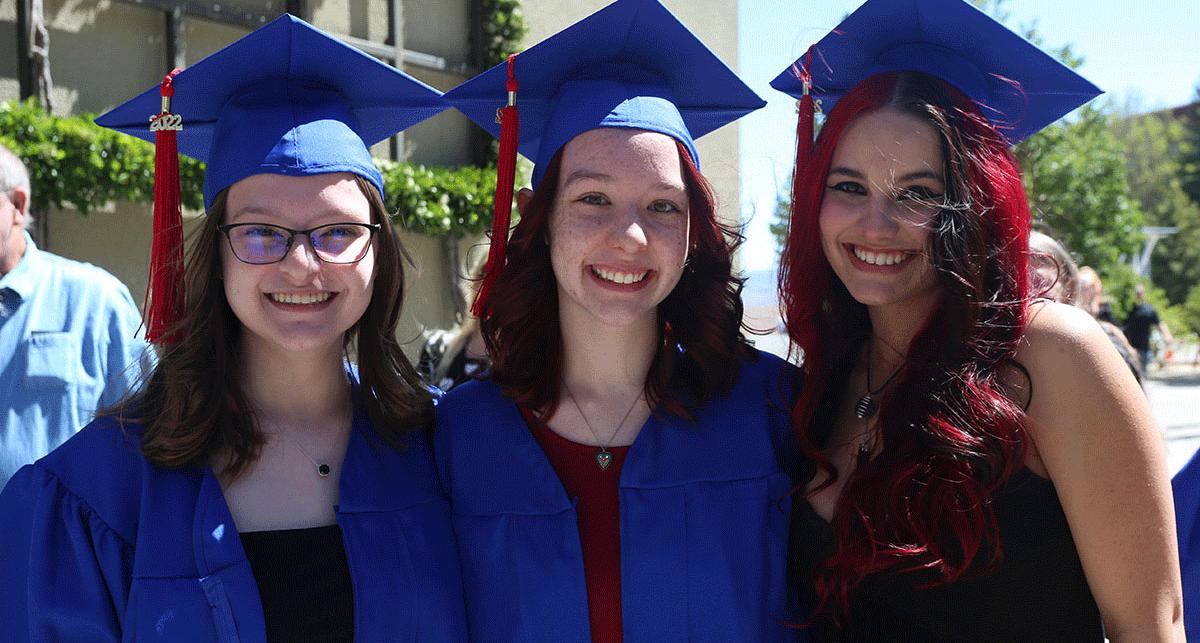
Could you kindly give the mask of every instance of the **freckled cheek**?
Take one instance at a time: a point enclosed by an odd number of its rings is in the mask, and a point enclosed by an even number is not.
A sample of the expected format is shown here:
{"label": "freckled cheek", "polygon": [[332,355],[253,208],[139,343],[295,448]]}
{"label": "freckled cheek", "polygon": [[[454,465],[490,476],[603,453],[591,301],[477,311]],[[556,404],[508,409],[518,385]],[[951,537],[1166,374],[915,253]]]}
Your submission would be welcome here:
{"label": "freckled cheek", "polygon": [[642,224],[647,234],[647,244],[657,245],[673,252],[681,252],[688,244],[687,220],[669,220],[656,222],[646,222]]}

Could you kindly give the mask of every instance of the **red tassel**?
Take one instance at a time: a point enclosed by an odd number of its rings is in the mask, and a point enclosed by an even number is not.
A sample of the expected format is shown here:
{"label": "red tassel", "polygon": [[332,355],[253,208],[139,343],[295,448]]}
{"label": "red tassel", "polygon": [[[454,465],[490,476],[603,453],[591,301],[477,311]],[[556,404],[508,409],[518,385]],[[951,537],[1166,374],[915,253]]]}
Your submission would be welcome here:
{"label": "red tassel", "polygon": [[183,314],[183,239],[177,142],[177,132],[182,131],[182,122],[179,116],[170,112],[170,100],[174,93],[173,79],[181,70],[177,68],[165,76],[160,86],[162,101],[162,112],[150,118],[150,130],[155,133],[155,193],[154,197],[152,251],[145,306],[144,320],[146,340],[152,343],[173,344],[179,340],[176,327]]}
{"label": "red tassel", "polygon": [[507,63],[507,105],[497,111],[497,118],[501,125],[497,166],[497,183],[494,198],[494,215],[489,252],[484,271],[484,277],[472,307],[472,313],[477,317],[483,317],[488,308],[488,302],[493,284],[504,268],[514,188],[516,159],[519,136],[519,114],[516,104],[517,82],[515,78],[515,54],[509,56]]}
{"label": "red tassel", "polygon": [[796,156],[793,179],[793,204],[796,199],[800,178],[813,152],[814,142],[814,103],[811,94],[811,74],[810,70],[812,50],[811,46],[806,54],[804,66],[799,72],[799,76],[804,88],[802,97],[798,105],[798,112]]}

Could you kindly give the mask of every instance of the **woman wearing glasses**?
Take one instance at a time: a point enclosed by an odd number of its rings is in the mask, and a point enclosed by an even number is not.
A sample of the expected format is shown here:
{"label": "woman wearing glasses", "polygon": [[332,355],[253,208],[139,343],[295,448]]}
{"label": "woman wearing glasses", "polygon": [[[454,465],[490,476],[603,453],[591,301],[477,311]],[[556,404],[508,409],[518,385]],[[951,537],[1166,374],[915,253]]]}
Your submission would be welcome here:
{"label": "woman wearing glasses", "polygon": [[[148,138],[145,120],[173,92],[179,149],[208,161],[204,190],[207,217],[200,225],[179,282],[165,278],[160,243],[173,226],[157,224],[150,331],[161,359],[142,387],[46,458],[19,471],[0,496],[0,617],[11,640],[334,641],[367,640],[463,640],[464,619],[458,563],[446,503],[440,494],[427,443],[432,401],[394,339],[403,289],[402,253],[381,200],[382,182],[366,147],[442,109],[437,92],[286,15],[99,119],[102,124]],[[179,313],[161,303],[183,285]],[[357,375],[348,375],[345,359],[357,359]]]}

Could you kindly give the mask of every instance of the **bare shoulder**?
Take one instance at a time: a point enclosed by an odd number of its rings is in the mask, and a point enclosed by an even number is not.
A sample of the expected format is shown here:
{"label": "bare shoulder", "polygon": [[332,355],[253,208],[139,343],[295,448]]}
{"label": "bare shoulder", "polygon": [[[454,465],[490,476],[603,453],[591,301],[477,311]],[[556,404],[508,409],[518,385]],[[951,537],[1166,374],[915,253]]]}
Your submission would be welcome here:
{"label": "bare shoulder", "polygon": [[[1110,418],[1128,412],[1140,414],[1144,399],[1141,389],[1116,349],[1098,323],[1086,312],[1071,306],[1049,302],[1038,302],[1030,306],[1026,331],[1018,347],[1016,358],[1027,370],[1033,389],[1032,402],[1028,411],[1034,432],[1054,431],[1054,427],[1069,426],[1071,418],[1090,425],[1098,420],[1097,414],[1110,414]],[[1087,404],[1072,403],[1087,399]]]}
{"label": "bare shoulder", "polygon": [[1120,358],[1098,322],[1085,311],[1072,306],[1051,302],[1036,302],[1030,306],[1026,329],[1017,351],[1017,360],[1029,369],[1031,377],[1036,381],[1039,374],[1071,380],[1078,375],[1087,375],[1077,371],[1082,368],[1094,374],[1098,368],[1119,362]]}

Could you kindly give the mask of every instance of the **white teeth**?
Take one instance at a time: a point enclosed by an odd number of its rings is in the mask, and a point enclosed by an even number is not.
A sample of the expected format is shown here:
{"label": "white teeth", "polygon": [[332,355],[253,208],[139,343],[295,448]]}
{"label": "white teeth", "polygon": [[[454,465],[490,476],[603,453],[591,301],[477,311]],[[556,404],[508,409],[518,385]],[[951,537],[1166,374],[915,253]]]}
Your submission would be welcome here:
{"label": "white teeth", "polygon": [[593,265],[592,270],[594,274],[607,281],[619,284],[629,284],[639,282],[647,276],[648,272],[634,273],[626,273],[606,270]]}
{"label": "white teeth", "polygon": [[270,298],[278,303],[306,305],[320,303],[328,300],[333,294],[329,292],[323,292],[312,294],[302,294],[270,293]]}
{"label": "white teeth", "polygon": [[867,251],[855,246],[853,250],[856,257],[866,263],[877,265],[892,265],[900,263],[907,258],[908,253],[902,252],[888,253]]}

